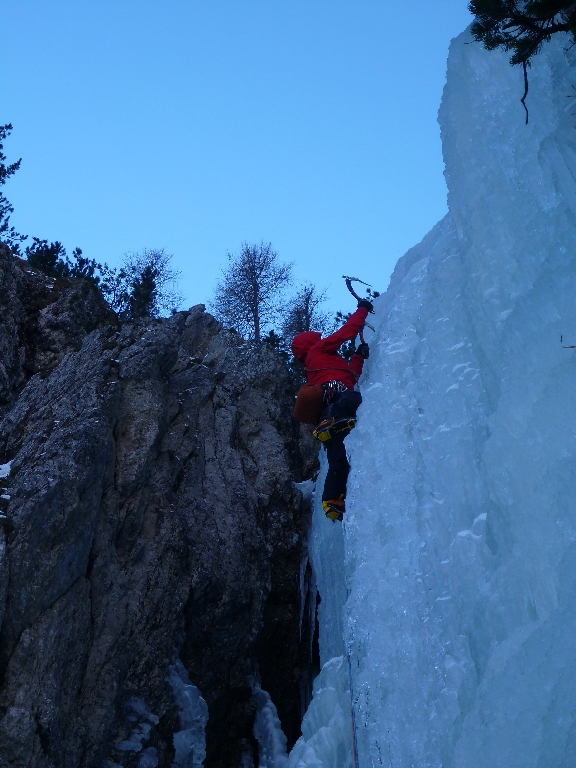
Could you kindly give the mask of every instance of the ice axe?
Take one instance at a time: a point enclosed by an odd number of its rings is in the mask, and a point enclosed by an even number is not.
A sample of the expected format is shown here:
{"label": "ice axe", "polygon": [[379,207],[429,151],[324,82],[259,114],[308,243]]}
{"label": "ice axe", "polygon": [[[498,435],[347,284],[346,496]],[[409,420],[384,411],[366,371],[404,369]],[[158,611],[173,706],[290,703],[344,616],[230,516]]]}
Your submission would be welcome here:
{"label": "ice axe", "polygon": [[[352,282],[358,282],[371,288],[370,284],[366,283],[358,278],[349,276],[342,276],[346,283],[346,286],[349,291],[358,302],[363,300],[355,291],[352,286]],[[361,343],[365,343],[363,332],[362,330],[359,335],[360,337]],[[370,324],[365,322],[364,325],[368,327],[372,330],[375,330]]]}
{"label": "ice axe", "polygon": [[352,282],[358,282],[371,288],[370,284],[366,283],[358,278],[349,276],[342,276],[346,283],[346,285],[350,293],[359,301],[363,300],[355,291],[352,286]]}

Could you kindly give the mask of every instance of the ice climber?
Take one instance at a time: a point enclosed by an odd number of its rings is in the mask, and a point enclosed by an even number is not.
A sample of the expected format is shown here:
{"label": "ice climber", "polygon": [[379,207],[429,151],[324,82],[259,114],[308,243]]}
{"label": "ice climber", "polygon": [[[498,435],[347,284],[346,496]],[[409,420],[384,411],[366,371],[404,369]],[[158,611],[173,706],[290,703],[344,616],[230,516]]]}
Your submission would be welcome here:
{"label": "ice climber", "polygon": [[327,517],[334,521],[343,519],[349,465],[344,444],[345,437],[354,426],[356,413],[362,399],[356,385],[362,371],[364,361],[369,355],[369,345],[362,341],[348,362],[338,351],[342,344],[355,338],[363,329],[368,313],[373,311],[372,303],[365,299],[360,299],[356,310],[339,330],[323,339],[319,332],[309,331],[300,333],[293,339],[291,347],[295,358],[305,366],[307,382],[299,392],[295,412],[296,417],[305,423],[317,423],[313,433],[323,444],[327,454],[328,469],[322,496],[322,506]]}

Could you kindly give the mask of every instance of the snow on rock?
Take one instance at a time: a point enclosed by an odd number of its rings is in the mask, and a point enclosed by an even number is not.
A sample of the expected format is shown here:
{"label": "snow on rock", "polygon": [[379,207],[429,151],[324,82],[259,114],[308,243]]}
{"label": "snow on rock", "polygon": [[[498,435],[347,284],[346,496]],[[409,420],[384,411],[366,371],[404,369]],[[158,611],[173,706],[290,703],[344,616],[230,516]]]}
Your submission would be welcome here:
{"label": "snow on rock", "polygon": [[[141,752],[144,746],[148,740],[153,726],[158,724],[159,720],[158,716],[150,712],[143,699],[136,697],[131,697],[127,704],[132,713],[129,718],[132,722],[136,722],[136,725],[130,734],[129,738],[116,743],[115,748],[121,752]],[[140,757],[139,764],[139,768],[146,768],[150,762],[150,752],[156,753],[155,748],[147,748]]]}
{"label": "snow on rock", "polygon": [[[529,125],[519,102],[523,89],[521,69],[510,67],[506,53],[486,51],[465,32],[452,43],[440,116],[450,213],[397,264],[388,292],[376,302],[378,326],[362,387],[364,399],[356,429],[346,441],[353,460],[342,543],[330,522],[315,518],[313,539],[324,536],[324,552],[342,546],[347,600],[339,577],[322,581],[323,561],[316,576],[325,611],[321,616],[321,649],[338,645],[333,632],[344,618],[344,645],[349,652],[359,768],[572,768],[576,760],[576,352],[561,345],[576,342],[576,52],[565,37],[546,44],[530,70]],[[341,766],[325,747],[322,756],[290,758],[290,766]],[[306,737],[319,739],[326,722],[318,719],[316,731]],[[333,708],[345,709],[346,691],[342,690]]]}

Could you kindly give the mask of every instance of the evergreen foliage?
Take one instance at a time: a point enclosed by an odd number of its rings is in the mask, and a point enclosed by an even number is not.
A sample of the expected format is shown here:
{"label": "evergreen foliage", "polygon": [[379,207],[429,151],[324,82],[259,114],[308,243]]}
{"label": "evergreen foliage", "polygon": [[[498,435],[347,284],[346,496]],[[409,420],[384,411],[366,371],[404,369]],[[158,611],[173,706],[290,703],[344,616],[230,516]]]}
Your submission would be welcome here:
{"label": "evergreen foliage", "polygon": [[163,249],[145,249],[141,252],[127,255],[120,271],[116,274],[111,270],[107,277],[104,295],[113,308],[123,317],[134,319],[144,317],[156,317],[174,312],[182,301],[182,297],[175,284],[180,274],[170,268],[171,255],[166,253]]}
{"label": "evergreen foliage", "polygon": [[32,245],[27,247],[25,250],[26,259],[33,268],[41,271],[48,276],[56,278],[69,276],[70,268],[66,254],[66,250],[59,241],[49,243],[34,236]]}
{"label": "evergreen foliage", "polygon": [[34,237],[32,245],[25,249],[26,258],[32,267],[53,278],[76,278],[81,279],[95,287],[99,286],[101,279],[97,272],[102,270],[102,265],[83,256],[81,248],[75,248],[72,254],[72,259],[68,258],[66,250],[59,241],[51,242]]}
{"label": "evergreen foliage", "polygon": [[[175,285],[179,274],[169,267],[171,256],[162,249],[146,249],[140,253],[127,255],[119,271],[83,256],[81,248],[75,248],[70,259],[61,241],[50,242],[34,237],[32,244],[25,249],[25,257],[32,267],[53,278],[81,279],[84,285],[97,289],[121,318],[130,319],[158,316],[175,311],[183,299]],[[13,208],[5,197],[0,193],[0,242],[7,244],[15,255],[20,255],[20,244],[27,238],[18,234],[9,224],[9,215],[13,212]],[[21,160],[6,166],[2,143],[12,130],[11,123],[0,127],[0,187],[19,169]]]}
{"label": "evergreen foliage", "polygon": [[470,29],[475,39],[482,42],[489,51],[498,48],[513,52],[510,60],[513,65],[521,64],[526,65],[533,56],[538,53],[543,43],[550,40],[552,35],[559,32],[568,32],[574,37],[576,32],[576,2],[571,0],[502,0],[470,0],[469,11],[476,17]]}
{"label": "evergreen foliage", "polygon": [[132,318],[137,318],[151,316],[154,312],[154,306],[156,302],[157,290],[156,282],[158,275],[158,271],[148,264],[143,270],[141,274],[136,276],[131,284],[131,290],[128,301],[129,309],[129,313]]}
{"label": "evergreen foliage", "polygon": [[[2,193],[0,193],[0,242],[4,243],[11,249],[13,253],[19,253],[19,247],[20,243],[26,240],[26,236],[20,235],[9,223],[10,215],[13,211],[13,207]],[[9,165],[5,164],[6,157],[3,153],[3,142],[10,134],[12,130],[12,124],[7,124],[0,127],[0,186],[3,186],[6,182],[19,168],[21,163],[21,159]]]}
{"label": "evergreen foliage", "polygon": [[74,250],[70,259],[61,243],[57,241],[52,243],[35,237],[32,245],[26,248],[25,255],[31,266],[54,278],[73,278],[82,280],[99,291],[114,311],[123,319],[136,319],[144,317],[155,317],[175,311],[182,298],[175,286],[179,274],[169,268],[171,256],[160,249],[146,249],[141,253],[127,255],[120,270],[111,269],[106,263],[102,264],[84,257],[80,248]]}
{"label": "evergreen foliage", "polygon": [[290,355],[288,350],[286,337],[279,335],[272,328],[267,335],[263,337],[263,341],[271,346],[282,358],[286,362],[288,362]]}
{"label": "evergreen foliage", "polygon": [[526,103],[529,85],[527,71],[532,57],[537,54],[543,44],[551,39],[552,35],[561,32],[567,32],[576,40],[576,0],[470,0],[468,8],[475,18],[470,28],[475,40],[482,42],[489,51],[500,47],[507,51],[512,51],[511,64],[523,66],[524,84],[524,91],[521,101],[526,113],[526,124],[528,124],[528,110]]}

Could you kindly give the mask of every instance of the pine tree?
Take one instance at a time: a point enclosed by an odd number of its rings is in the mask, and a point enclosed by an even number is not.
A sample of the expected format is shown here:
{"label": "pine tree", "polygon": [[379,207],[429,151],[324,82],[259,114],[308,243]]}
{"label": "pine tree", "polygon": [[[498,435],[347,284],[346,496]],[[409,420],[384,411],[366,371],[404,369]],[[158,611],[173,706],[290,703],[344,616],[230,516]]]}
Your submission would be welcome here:
{"label": "pine tree", "polygon": [[569,0],[470,0],[468,7],[475,19],[471,26],[472,35],[490,51],[500,47],[506,51],[512,51],[511,64],[522,66],[524,77],[524,92],[521,101],[526,112],[526,123],[528,123],[528,110],[526,104],[526,98],[528,94],[528,69],[532,57],[539,52],[543,44],[551,39],[552,35],[561,32],[566,32],[576,39],[576,1]]}
{"label": "pine tree", "polygon": [[550,40],[552,35],[559,32],[568,32],[574,37],[576,30],[576,2],[572,0],[527,0],[523,2],[516,0],[470,0],[469,11],[476,17],[470,29],[475,39],[482,42],[487,49],[492,50],[500,47],[507,51],[514,51],[511,60],[512,65],[525,64],[540,50],[543,43]]}
{"label": "pine tree", "polygon": [[[4,243],[15,253],[19,253],[19,247],[20,243],[26,240],[26,236],[20,235],[9,223],[10,215],[14,209],[4,195],[0,192],[0,242]],[[9,178],[19,169],[21,163],[21,159],[10,165],[5,164],[6,157],[3,153],[3,142],[10,134],[12,130],[12,124],[7,124],[0,127],[0,186],[4,185]]]}
{"label": "pine tree", "polygon": [[70,276],[70,266],[67,259],[66,250],[59,241],[49,243],[34,236],[32,245],[27,247],[25,251],[26,258],[32,267],[51,277],[57,278]]}
{"label": "pine tree", "polygon": [[140,274],[136,275],[131,284],[131,291],[128,298],[129,314],[132,319],[145,317],[153,315],[156,301],[158,270],[150,265],[146,265]]}
{"label": "pine tree", "polygon": [[131,319],[146,317],[156,317],[175,311],[183,299],[175,284],[180,274],[169,267],[172,256],[161,249],[145,249],[141,252],[127,255],[119,272],[109,269],[106,264],[102,272],[103,281],[101,286],[103,294],[112,307],[122,318]]}

